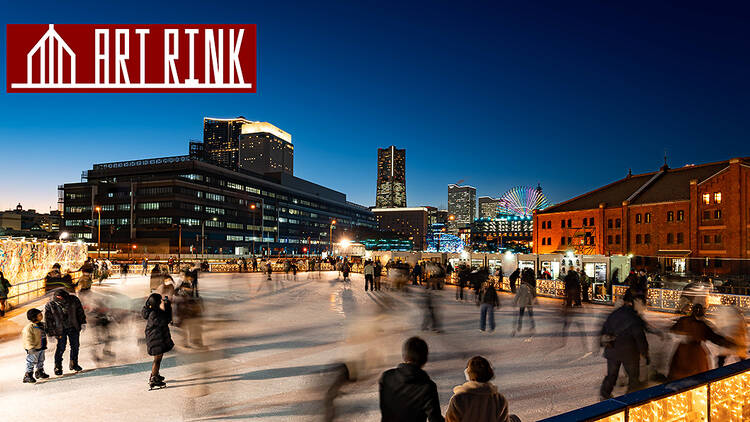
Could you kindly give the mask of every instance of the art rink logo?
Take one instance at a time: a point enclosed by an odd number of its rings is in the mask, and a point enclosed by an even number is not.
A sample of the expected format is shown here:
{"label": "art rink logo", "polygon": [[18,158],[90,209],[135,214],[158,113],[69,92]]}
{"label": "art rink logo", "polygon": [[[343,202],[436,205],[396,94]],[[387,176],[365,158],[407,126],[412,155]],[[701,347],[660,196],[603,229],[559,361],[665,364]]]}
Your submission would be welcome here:
{"label": "art rink logo", "polygon": [[256,25],[156,25],[9,24],[6,28],[6,92],[201,92],[256,93],[257,62]]}

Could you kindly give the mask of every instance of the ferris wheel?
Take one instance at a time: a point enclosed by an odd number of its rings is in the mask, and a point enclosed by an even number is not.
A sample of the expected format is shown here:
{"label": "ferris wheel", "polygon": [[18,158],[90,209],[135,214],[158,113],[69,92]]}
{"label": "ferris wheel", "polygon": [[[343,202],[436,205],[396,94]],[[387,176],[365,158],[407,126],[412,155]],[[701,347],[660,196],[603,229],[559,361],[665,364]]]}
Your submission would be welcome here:
{"label": "ferris wheel", "polygon": [[535,187],[525,186],[517,186],[512,188],[502,195],[498,203],[498,212],[501,214],[508,214],[516,216],[528,218],[532,216],[534,210],[542,209],[548,207],[550,203],[546,196],[543,194],[540,186]]}

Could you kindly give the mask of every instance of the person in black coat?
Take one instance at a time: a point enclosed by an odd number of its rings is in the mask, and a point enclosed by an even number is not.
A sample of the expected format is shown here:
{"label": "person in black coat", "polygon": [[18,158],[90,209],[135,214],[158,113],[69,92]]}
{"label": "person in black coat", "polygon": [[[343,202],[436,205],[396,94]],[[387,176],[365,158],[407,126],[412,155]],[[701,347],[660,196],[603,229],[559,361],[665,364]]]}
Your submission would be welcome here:
{"label": "person in black coat", "polygon": [[153,293],[148,298],[142,310],[142,317],[147,320],[145,334],[148,354],[154,357],[149,385],[152,387],[161,387],[165,386],[164,379],[159,372],[163,354],[170,351],[174,346],[170,333],[169,324],[172,320],[172,312],[171,305],[167,297],[163,297],[159,294]]}
{"label": "person in black coat", "polygon": [[617,379],[621,364],[625,368],[629,381],[627,392],[635,391],[640,388],[640,356],[644,357],[648,366],[649,362],[648,351],[648,343],[645,335],[646,324],[634,307],[635,298],[629,290],[623,297],[624,304],[609,315],[604,324],[601,331],[601,342],[604,349],[604,356],[607,360],[607,374],[601,385],[600,394],[603,399],[609,399]]}
{"label": "person in black coat", "polygon": [[78,372],[83,370],[78,364],[78,358],[80,343],[80,333],[87,323],[86,316],[82,305],[77,296],[69,294],[65,289],[61,288],[54,291],[53,298],[45,305],[44,318],[48,335],[57,338],[57,344],[54,359],[54,375],[62,375],[62,359],[69,340],[70,343],[70,354],[69,369]]}
{"label": "person in black coat", "polygon": [[443,422],[436,385],[422,368],[426,364],[428,356],[428,348],[426,342],[418,337],[411,337],[403,344],[402,355],[404,361],[395,368],[384,372],[379,381],[379,398],[382,422],[423,422],[429,420],[429,422]]}
{"label": "person in black coat", "polygon": [[564,278],[565,300],[565,306],[570,307],[580,304],[580,279],[578,274],[575,270],[571,265],[568,271]]}
{"label": "person in black coat", "polygon": [[516,293],[516,286],[521,274],[519,267],[517,269],[513,271],[509,277],[509,281],[510,287],[512,293]]}

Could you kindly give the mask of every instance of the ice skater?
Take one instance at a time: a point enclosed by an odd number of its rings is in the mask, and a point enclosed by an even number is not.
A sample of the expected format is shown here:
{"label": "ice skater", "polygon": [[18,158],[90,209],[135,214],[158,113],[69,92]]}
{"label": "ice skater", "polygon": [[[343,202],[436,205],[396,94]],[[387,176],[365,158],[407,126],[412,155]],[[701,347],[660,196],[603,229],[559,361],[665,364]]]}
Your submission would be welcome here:
{"label": "ice skater", "polygon": [[174,346],[170,333],[169,325],[172,320],[172,312],[171,305],[167,297],[163,297],[157,293],[153,293],[148,298],[141,312],[143,318],[147,320],[145,331],[145,335],[148,354],[154,358],[149,382],[150,389],[167,387],[163,376],[160,375],[160,367],[164,353],[169,352]]}
{"label": "ice skater", "polygon": [[525,310],[527,313],[531,325],[530,334],[534,335],[535,327],[535,322],[533,316],[533,305],[538,301],[529,284],[525,282],[521,282],[517,289],[514,301],[519,310],[516,327],[512,330],[512,336],[514,336],[522,331],[522,323]]}

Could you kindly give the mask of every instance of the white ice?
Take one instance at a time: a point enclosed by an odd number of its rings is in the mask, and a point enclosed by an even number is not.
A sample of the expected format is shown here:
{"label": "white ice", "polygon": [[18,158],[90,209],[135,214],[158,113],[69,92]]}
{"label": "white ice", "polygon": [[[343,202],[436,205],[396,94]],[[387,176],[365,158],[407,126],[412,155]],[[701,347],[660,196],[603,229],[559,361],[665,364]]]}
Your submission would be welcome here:
{"label": "white ice", "polygon": [[[250,420],[285,421],[321,420],[321,399],[332,381],[331,364],[348,361],[357,370],[358,380],[345,386],[335,404],[339,421],[379,421],[377,379],[381,372],[400,363],[401,342],[413,335],[422,336],[430,346],[430,357],[425,369],[438,386],[442,410],[446,409],[454,386],[463,383],[465,363],[473,355],[483,355],[493,363],[497,375],[494,382],[510,402],[510,410],[524,421],[536,420],[595,403],[606,366],[598,346],[598,331],[611,306],[585,305],[564,347],[561,336],[560,300],[542,298],[535,310],[536,334],[510,337],[516,313],[510,294],[501,294],[502,308],[496,312],[497,328],[494,333],[479,332],[479,308],[471,302],[456,302],[452,286],[435,294],[444,333],[420,331],[421,311],[418,299],[424,290],[412,287],[408,293],[365,292],[362,275],[354,273],[350,287],[337,280],[337,272],[324,272],[319,280],[300,272],[296,281],[284,279],[284,287],[274,293],[261,274],[201,274],[200,291],[205,300],[205,350],[184,347],[180,328],[171,329],[177,348],[165,356],[162,371],[168,385],[165,390],[147,391],[151,361],[142,344],[144,321],[138,317],[130,325],[118,327],[114,362],[95,362],[92,357],[94,339],[91,326],[82,334],[81,367],[95,370],[67,376],[68,354],[64,360],[65,375],[32,385],[22,383],[25,354],[19,337],[0,343],[0,419],[13,421],[42,419],[108,421]],[[94,290],[121,293],[133,298],[139,311],[148,286],[145,277],[131,276],[124,287],[117,278]],[[672,345],[649,334],[653,363],[663,371]],[[674,315],[648,312],[647,319],[657,327],[666,328]],[[26,321],[24,314],[2,322],[4,331],[20,331]],[[52,375],[54,342],[46,353],[46,371]],[[619,385],[614,395],[625,393]],[[44,301],[33,304],[42,308]]]}

